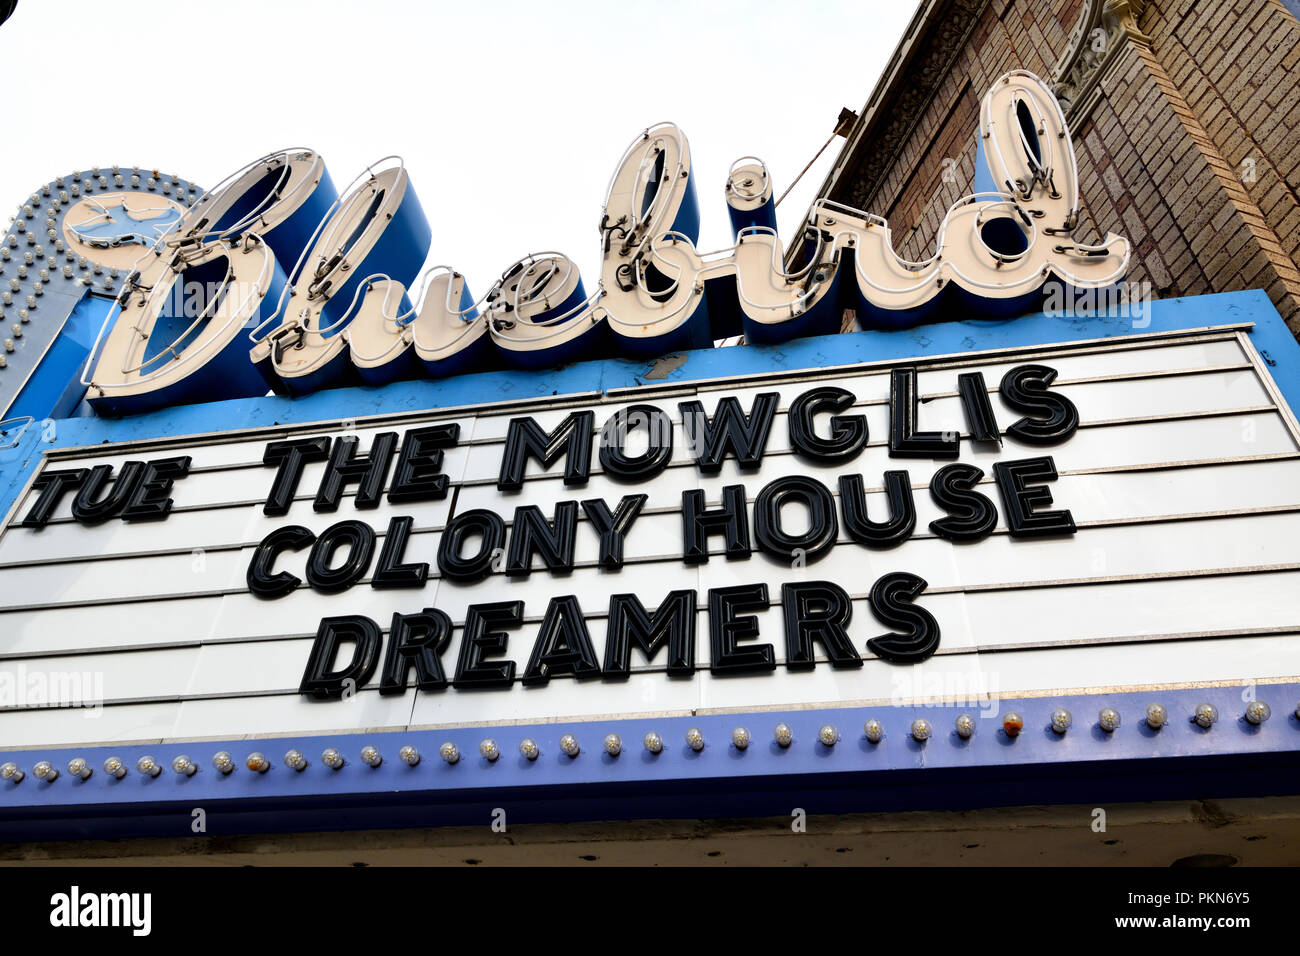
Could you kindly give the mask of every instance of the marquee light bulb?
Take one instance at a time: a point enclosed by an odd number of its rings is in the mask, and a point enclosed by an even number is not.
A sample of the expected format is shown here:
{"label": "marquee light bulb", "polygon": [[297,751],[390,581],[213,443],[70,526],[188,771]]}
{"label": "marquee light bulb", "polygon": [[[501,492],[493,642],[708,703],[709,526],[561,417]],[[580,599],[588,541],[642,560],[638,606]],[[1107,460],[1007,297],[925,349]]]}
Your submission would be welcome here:
{"label": "marquee light bulb", "polygon": [[838,730],[834,725],[828,723],[821,726],[818,731],[818,739],[826,747],[832,747],[839,741],[840,737]]}
{"label": "marquee light bulb", "polygon": [[661,735],[654,731],[648,731],[643,738],[643,744],[646,751],[653,754],[658,754],[662,752],[663,748],[663,743]]}
{"label": "marquee light bulb", "polygon": [[162,769],[153,756],[149,755],[143,755],[137,762],[136,767],[138,772],[150,777],[156,777],[161,773]]}
{"label": "marquee light bulb", "polygon": [[345,765],[345,761],[341,753],[338,749],[330,747],[325,749],[322,753],[321,760],[324,765],[336,771],[340,769]]}
{"label": "marquee light bulb", "polygon": [[972,715],[965,713],[958,716],[954,722],[955,730],[959,737],[964,740],[969,739],[974,735],[976,728],[976,721]]}
{"label": "marquee light bulb", "polygon": [[187,754],[181,754],[174,758],[172,762],[172,769],[179,775],[186,777],[192,776],[197,770],[197,766]]}
{"label": "marquee light bulb", "polygon": [[460,755],[458,748],[453,742],[444,742],[439,749],[439,753],[442,759],[448,764],[453,765],[459,761]]}
{"label": "marquee light bulb", "polygon": [[1205,729],[1211,728],[1217,721],[1219,715],[1216,707],[1212,703],[1204,702],[1197,705],[1194,712],[1193,717],[1194,722],[1199,726]]}
{"label": "marquee light bulb", "polygon": [[751,739],[750,733],[744,726],[733,729],[731,737],[732,744],[739,750],[745,750],[749,746]]}
{"label": "marquee light bulb", "polygon": [[21,782],[25,775],[15,762],[9,761],[0,766],[0,779],[10,782],[17,783]]}
{"label": "marquee light bulb", "polygon": [[490,762],[494,762],[500,757],[500,751],[496,741],[490,738],[486,738],[479,743],[479,752],[481,756]]}
{"label": "marquee light bulb", "polygon": [[695,727],[691,727],[686,733],[685,738],[686,742],[692,751],[699,752],[703,750],[705,746],[705,739],[701,731]]}
{"label": "marquee light bulb", "polygon": [[617,757],[621,753],[622,747],[621,737],[616,733],[609,733],[604,738],[603,745],[606,753],[612,757]]}
{"label": "marquee light bulb", "polygon": [[788,724],[781,722],[775,726],[773,734],[775,742],[782,748],[787,748],[791,745],[793,738],[792,731]]}
{"label": "marquee light bulb", "polygon": [[291,749],[285,753],[283,760],[284,765],[289,769],[300,772],[306,768],[308,764],[302,752],[296,749]]}
{"label": "marquee light bulb", "polygon": [[105,773],[110,776],[119,780],[127,774],[127,768],[124,762],[120,757],[115,756],[111,756],[104,761],[102,766]]}
{"label": "marquee light bulb", "polygon": [[372,768],[376,768],[380,766],[382,762],[382,756],[376,747],[372,745],[367,745],[362,748],[360,755],[362,761]]}
{"label": "marquee light bulb", "polygon": [[571,758],[575,758],[580,752],[580,746],[575,736],[569,732],[560,737],[559,744],[561,751]]}
{"label": "marquee light bulb", "polygon": [[1271,715],[1271,709],[1266,702],[1258,700],[1253,700],[1248,703],[1245,712],[1245,719],[1251,724],[1257,726],[1268,720]]}
{"label": "marquee light bulb", "polygon": [[417,748],[411,745],[405,745],[399,751],[399,759],[409,766],[416,766],[420,762],[421,756]]}
{"label": "marquee light bulb", "polygon": [[923,743],[927,741],[932,735],[932,728],[928,720],[921,718],[917,718],[912,723],[910,729],[911,736],[918,742]]}
{"label": "marquee light bulb", "polygon": [[1063,707],[1058,707],[1053,710],[1050,717],[1050,722],[1051,728],[1057,735],[1063,735],[1068,731],[1072,724],[1072,716],[1069,710]]}
{"label": "marquee light bulb", "polygon": [[59,772],[50,761],[40,761],[33,766],[33,775],[38,779],[51,783],[59,777]]}
{"label": "marquee light bulb", "polygon": [[1116,709],[1109,707],[1105,707],[1099,712],[1098,723],[1102,730],[1108,733],[1112,733],[1121,726],[1122,721],[1120,713]]}
{"label": "marquee light bulb", "polygon": [[882,724],[878,719],[872,718],[864,722],[863,729],[866,739],[873,744],[879,744],[884,738],[884,729]]}
{"label": "marquee light bulb", "polygon": [[1168,717],[1168,713],[1165,707],[1158,703],[1152,703],[1147,706],[1145,713],[1145,719],[1148,726],[1153,730],[1159,730],[1167,723]]}
{"label": "marquee light bulb", "polygon": [[78,757],[69,761],[67,768],[70,775],[79,779],[84,780],[90,777],[93,772],[87,761],[84,758]]}
{"label": "marquee light bulb", "polygon": [[1023,729],[1024,725],[1023,718],[1016,712],[1012,711],[1004,715],[1002,723],[1003,729],[1007,736],[1013,738],[1017,737]]}
{"label": "marquee light bulb", "polygon": [[213,768],[223,775],[228,775],[234,771],[236,766],[235,762],[231,754],[226,751],[219,751],[213,755],[212,762]]}
{"label": "marquee light bulb", "polygon": [[265,773],[270,767],[270,763],[263,753],[259,752],[252,752],[246,759],[246,767],[250,770],[259,773]]}

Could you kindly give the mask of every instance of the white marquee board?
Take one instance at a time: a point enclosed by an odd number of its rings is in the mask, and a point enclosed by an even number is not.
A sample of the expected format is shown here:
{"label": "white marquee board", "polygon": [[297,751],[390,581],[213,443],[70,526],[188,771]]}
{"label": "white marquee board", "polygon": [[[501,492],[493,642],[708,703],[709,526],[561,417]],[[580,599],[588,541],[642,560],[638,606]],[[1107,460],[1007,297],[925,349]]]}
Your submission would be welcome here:
{"label": "white marquee board", "polygon": [[[842,705],[943,696],[1032,695],[1052,690],[1174,685],[1300,676],[1300,435],[1245,332],[1226,328],[632,390],[505,407],[482,406],[368,421],[59,451],[43,467],[69,468],[180,454],[192,456],[191,473],[173,488],[174,510],[164,522],[80,524],[70,516],[68,496],[42,530],[20,527],[35,492],[19,498],[0,537],[0,678],[16,688],[34,673],[97,675],[104,707],[33,707],[7,700],[4,740],[12,747],[314,733]],[[553,679],[547,686],[380,696],[373,683],[346,700],[316,701],[299,694],[298,685],[321,617],[363,613],[386,629],[393,613],[440,607],[458,627],[442,661],[452,670],[468,605],[521,599],[526,623],[511,633],[508,656],[523,668],[549,598],[576,594],[601,655],[609,595],[634,591],[650,609],[674,588],[699,591],[698,668],[693,678],[668,678],[660,655],[651,667],[633,650],[630,681]],[[579,521],[575,569],[560,577],[538,568],[526,580],[493,575],[469,587],[440,579],[435,565],[421,590],[376,590],[364,581],[340,594],[319,594],[306,587],[270,602],[248,593],[244,576],[256,544],[274,528],[299,523],[317,533],[343,518],[363,519],[382,535],[391,515],[410,514],[416,524],[404,560],[433,562],[441,532],[452,514],[488,507],[509,520],[516,506],[603,497],[610,505],[636,491],[650,498],[626,540],[626,565],[613,573],[597,567],[597,538],[584,516]],[[1080,429],[1062,444],[1036,448],[1006,437],[1001,447],[962,441],[960,459],[990,472],[993,462],[1051,454],[1060,477],[1051,486],[1055,508],[1069,509],[1079,529],[1074,536],[1029,540],[1008,535],[1003,504],[990,484],[982,487],[999,508],[999,527],[980,543],[954,544],[930,534],[927,523],[941,515],[925,488],[941,462],[888,457],[889,369],[910,364],[919,370],[921,428],[966,430],[955,386],[959,372],[982,371],[1003,428],[1017,417],[995,394],[1004,371],[1028,363],[1048,364],[1060,374],[1053,386],[1079,409]],[[839,474],[862,473],[874,513],[884,512],[883,472],[909,470],[917,508],[916,533],[896,549],[868,551],[843,534],[828,554],[802,568],[756,553],[746,561],[727,561],[716,538],[709,562],[691,567],[682,561],[681,492],[700,487],[714,506],[724,485],[745,483],[749,497],[781,474],[810,474],[834,491]],[[364,451],[373,435],[436,421],[459,422],[460,440],[442,462],[453,488],[444,500],[356,510],[347,496],[337,513],[316,514],[311,501],[325,464],[308,464],[288,515],[268,518],[261,509],[275,472],[261,463],[267,442],[287,437],[358,435]],[[609,480],[595,462],[585,487],[565,487],[560,464],[545,470],[532,461],[521,492],[498,492],[496,481],[509,419],[527,414],[549,430],[575,409],[592,408],[598,428],[615,410],[637,403],[655,404],[675,417],[674,458],[665,472],[641,486]],[[797,580],[831,580],[854,596],[853,642],[867,659],[860,669],[785,669],[780,585]],[[761,470],[744,474],[729,460],[715,477],[700,474],[683,439],[676,403],[698,397],[709,413],[728,394],[746,407],[763,390],[782,394]],[[824,467],[792,454],[784,416],[791,400],[816,383],[852,390],[870,426],[870,446],[852,462]],[[774,645],[777,670],[743,677],[710,675],[706,592],[711,588],[766,581],[774,606],[758,615],[761,641]],[[929,587],[917,600],[942,626],[940,650],[922,665],[894,665],[866,654],[866,641],[884,631],[865,600],[875,578],[900,569],[925,577]],[[301,575],[306,551],[282,555],[275,567]]]}

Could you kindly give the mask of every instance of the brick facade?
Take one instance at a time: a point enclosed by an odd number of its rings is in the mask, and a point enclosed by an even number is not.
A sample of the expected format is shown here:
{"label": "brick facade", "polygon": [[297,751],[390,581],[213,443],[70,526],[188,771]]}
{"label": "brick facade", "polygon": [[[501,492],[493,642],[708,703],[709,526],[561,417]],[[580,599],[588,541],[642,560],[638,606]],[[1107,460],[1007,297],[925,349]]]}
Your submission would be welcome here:
{"label": "brick facade", "polygon": [[[1081,42],[1088,42],[1090,22],[1117,29],[1122,40],[1097,74],[1087,104],[1075,104],[1069,116],[1079,167],[1082,211],[1077,239],[1093,242],[1109,231],[1127,236],[1135,248],[1128,279],[1150,282],[1157,297],[1264,288],[1293,330],[1300,330],[1300,24],[1279,0],[932,0],[924,5],[821,193],[889,218],[899,255],[916,260],[932,255],[940,222],[951,203],[973,189],[979,101],[998,76],[1011,69],[1028,69],[1053,84]],[[916,115],[902,133],[895,116],[904,90]]]}

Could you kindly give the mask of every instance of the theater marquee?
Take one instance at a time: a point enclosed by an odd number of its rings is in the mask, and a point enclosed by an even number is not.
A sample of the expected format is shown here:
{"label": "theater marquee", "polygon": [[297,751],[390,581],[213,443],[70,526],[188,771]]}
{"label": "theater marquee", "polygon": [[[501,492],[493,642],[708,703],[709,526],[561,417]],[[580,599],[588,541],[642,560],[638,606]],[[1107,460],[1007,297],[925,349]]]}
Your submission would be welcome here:
{"label": "theater marquee", "polygon": [[[1295,671],[1292,639],[1300,462],[1296,425],[1243,328],[1225,328],[613,391],[536,403],[494,403],[388,419],[85,449],[49,456],[0,537],[0,582],[10,658],[3,665],[104,671],[104,709],[93,732],[97,740],[184,737],[494,723],[779,707],[836,706],[917,695],[916,667],[937,687],[1004,695],[1066,687],[1125,686],[1215,678],[1226,656],[1272,660],[1278,675]],[[57,708],[9,716],[10,745],[74,743],[88,728]]]}

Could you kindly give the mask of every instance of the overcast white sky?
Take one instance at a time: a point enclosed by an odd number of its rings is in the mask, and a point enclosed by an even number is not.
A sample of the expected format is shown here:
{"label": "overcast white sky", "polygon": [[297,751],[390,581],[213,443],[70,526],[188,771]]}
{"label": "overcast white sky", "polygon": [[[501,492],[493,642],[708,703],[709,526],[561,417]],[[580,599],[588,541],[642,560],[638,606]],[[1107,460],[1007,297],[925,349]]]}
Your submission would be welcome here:
{"label": "overcast white sky", "polygon": [[[509,264],[531,251],[558,250],[576,260],[590,286],[595,281],[600,203],[615,163],[634,136],[651,123],[671,119],[690,139],[702,220],[701,250],[731,245],[722,190],[730,161],[748,153],[765,159],[780,194],[830,134],[841,106],[860,110],[917,5],[875,0],[709,0],[630,3],[588,0],[457,2],[398,0],[182,0],[19,0],[16,13],[0,30],[0,58],[7,82],[3,100],[4,148],[0,152],[0,208],[12,207],[52,177],[96,165],[155,167],[210,187],[235,168],[272,149],[303,145],[321,151],[340,190],[368,163],[391,153],[403,155],[433,230],[430,263],[450,263],[465,273],[476,296]],[[844,140],[838,138],[780,208],[780,230],[787,242]]]}

